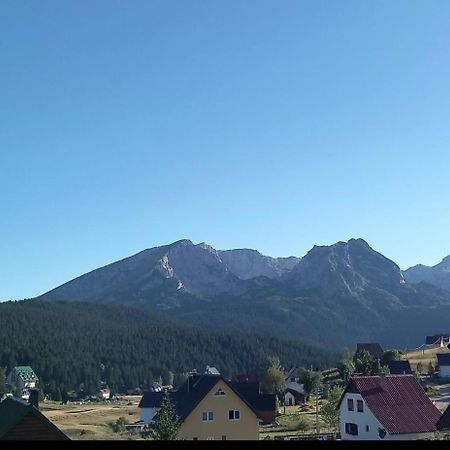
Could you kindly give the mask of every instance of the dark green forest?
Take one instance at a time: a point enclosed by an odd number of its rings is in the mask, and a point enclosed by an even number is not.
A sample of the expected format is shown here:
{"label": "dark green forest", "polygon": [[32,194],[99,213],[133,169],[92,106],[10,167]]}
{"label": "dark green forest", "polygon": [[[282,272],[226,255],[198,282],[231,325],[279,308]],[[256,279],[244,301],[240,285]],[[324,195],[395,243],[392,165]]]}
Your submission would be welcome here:
{"label": "dark green forest", "polygon": [[239,373],[256,373],[269,356],[278,356],[286,368],[293,365],[323,369],[334,365],[339,357],[335,353],[296,342],[249,334],[216,332],[188,326],[154,314],[127,307],[84,303],[50,302],[35,300],[0,303],[0,367],[5,367],[7,372],[16,365],[31,365],[40,379],[41,389],[53,396],[58,391],[73,391],[87,395],[96,393],[101,383],[106,383],[116,394],[138,387],[145,389],[161,376],[166,381],[194,368],[202,372],[207,365],[216,366],[225,377],[232,377]]}

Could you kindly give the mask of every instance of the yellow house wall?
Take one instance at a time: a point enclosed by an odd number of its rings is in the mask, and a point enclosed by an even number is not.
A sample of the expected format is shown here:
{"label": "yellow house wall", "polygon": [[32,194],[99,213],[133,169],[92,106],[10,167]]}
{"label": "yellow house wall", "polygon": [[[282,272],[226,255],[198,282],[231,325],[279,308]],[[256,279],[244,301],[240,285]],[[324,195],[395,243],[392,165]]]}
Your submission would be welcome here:
{"label": "yellow house wall", "polygon": [[[223,435],[228,440],[259,440],[259,419],[253,411],[220,379],[217,383],[191,413],[186,419],[180,427],[179,438],[184,439],[191,440],[196,437],[200,440],[205,440],[209,437],[213,437],[216,440],[221,440]],[[229,420],[229,410],[236,410],[240,411],[240,420]],[[202,421],[202,412],[212,411],[214,415],[213,421]],[[220,387],[227,395],[213,395]]]}

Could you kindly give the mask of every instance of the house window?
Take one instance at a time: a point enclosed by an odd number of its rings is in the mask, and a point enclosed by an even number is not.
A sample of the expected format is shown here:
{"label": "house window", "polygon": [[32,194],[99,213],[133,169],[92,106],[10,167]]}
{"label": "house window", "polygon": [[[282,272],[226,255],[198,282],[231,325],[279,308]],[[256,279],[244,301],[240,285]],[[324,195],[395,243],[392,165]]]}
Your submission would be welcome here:
{"label": "house window", "polygon": [[370,430],[369,425],[366,425],[366,432],[369,432]]}
{"label": "house window", "polygon": [[219,388],[214,395],[219,396],[223,396],[227,394],[220,388]]}
{"label": "house window", "polygon": [[354,404],[353,399],[347,399],[348,411],[354,411]]}
{"label": "house window", "polygon": [[345,423],[345,430],[346,434],[358,436],[358,425],[353,423]]}
{"label": "house window", "polygon": [[226,435],[222,435],[222,440],[227,440],[227,439]]}
{"label": "house window", "polygon": [[196,441],[198,440],[198,437],[192,437],[194,438],[191,440]]}
{"label": "house window", "polygon": [[202,415],[202,420],[205,421],[213,421],[213,412],[211,411],[207,411],[209,412],[203,412]]}
{"label": "house window", "polygon": [[239,420],[240,418],[240,411],[236,410],[229,410],[229,420]]}
{"label": "house window", "polygon": [[363,401],[361,400],[357,400],[357,411],[359,412],[363,412]]}

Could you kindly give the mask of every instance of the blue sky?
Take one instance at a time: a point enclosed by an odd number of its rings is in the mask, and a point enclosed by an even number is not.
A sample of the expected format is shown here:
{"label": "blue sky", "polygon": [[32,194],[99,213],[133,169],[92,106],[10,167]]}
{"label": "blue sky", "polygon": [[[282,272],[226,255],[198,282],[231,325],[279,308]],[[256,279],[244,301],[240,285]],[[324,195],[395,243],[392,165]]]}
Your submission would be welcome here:
{"label": "blue sky", "polygon": [[450,80],[450,3],[446,0],[353,0],[256,0],[224,1],[2,0],[0,4],[0,205],[0,300],[33,297],[88,271],[147,248],[186,238],[222,249],[248,247],[273,256],[304,255],[314,244],[325,245],[359,236],[404,268],[420,262],[433,266],[450,253]]}

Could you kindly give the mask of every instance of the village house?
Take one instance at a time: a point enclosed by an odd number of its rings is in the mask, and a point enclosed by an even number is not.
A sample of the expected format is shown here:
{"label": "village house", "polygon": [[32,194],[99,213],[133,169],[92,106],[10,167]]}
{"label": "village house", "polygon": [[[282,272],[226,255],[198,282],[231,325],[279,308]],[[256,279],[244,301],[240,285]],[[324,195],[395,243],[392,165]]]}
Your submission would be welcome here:
{"label": "village house", "polygon": [[283,402],[285,406],[298,405],[305,402],[307,398],[303,385],[299,383],[298,371],[298,367],[293,367],[285,374],[285,389],[283,398]]}
{"label": "village house", "polygon": [[102,400],[109,400],[111,395],[110,389],[106,387],[104,387],[100,389],[98,393],[98,397]]}
{"label": "village house", "polygon": [[438,353],[436,355],[439,372],[438,370],[438,376],[441,378],[450,378],[450,353]]}
{"label": "village house", "polygon": [[38,390],[30,390],[30,403],[15,397],[6,397],[0,404],[0,440],[69,440],[69,437],[66,435],[39,411],[38,398]]}
{"label": "village house", "polygon": [[389,375],[385,376],[356,376],[351,378],[337,406],[340,411],[340,432],[343,440],[406,440],[429,439],[433,437],[436,430],[436,424],[441,414],[428,397],[414,376],[410,375]]}
{"label": "village house", "polygon": [[29,366],[17,366],[12,369],[7,378],[8,384],[15,390],[19,391],[22,398],[27,400],[29,397],[29,390],[35,388],[39,380],[32,368]]}
{"label": "village house", "polygon": [[384,352],[380,344],[378,343],[357,343],[356,353],[364,351],[367,351],[372,357],[376,359],[380,359],[382,356]]}
{"label": "village house", "polygon": [[[267,395],[259,394],[259,384],[230,382],[220,375],[194,373],[190,375],[184,384],[176,391],[172,391],[168,393],[176,408],[181,424],[179,435],[180,439],[195,440],[259,440],[259,423],[275,419],[276,407],[275,395]],[[152,423],[156,418],[165,394],[161,392],[146,392],[142,398],[139,405],[142,420],[147,423]]]}

